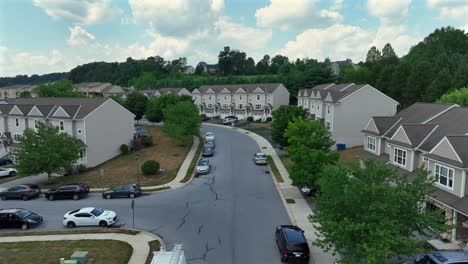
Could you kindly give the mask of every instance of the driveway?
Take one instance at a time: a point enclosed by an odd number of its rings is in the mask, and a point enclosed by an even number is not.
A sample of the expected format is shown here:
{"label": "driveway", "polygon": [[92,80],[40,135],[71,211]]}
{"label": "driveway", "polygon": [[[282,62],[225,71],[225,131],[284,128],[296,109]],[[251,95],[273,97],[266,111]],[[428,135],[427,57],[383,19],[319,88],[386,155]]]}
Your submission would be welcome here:
{"label": "driveway", "polygon": [[[246,135],[222,128],[204,126],[201,133],[205,133],[208,129],[216,134],[216,152],[211,161],[213,168],[211,173],[195,179],[184,187],[174,190],[147,195],[135,199],[135,228],[152,232],[161,236],[170,248],[176,243],[183,243],[188,263],[244,263],[281,263],[274,238],[274,230],[277,225],[291,223],[270,174],[265,173],[266,167],[255,166],[252,159],[254,153],[259,151],[257,144]],[[79,201],[67,200],[49,202],[42,197],[27,202],[10,200],[1,203],[3,208],[20,207],[30,209],[44,216],[45,222],[40,226],[31,230],[63,230],[62,222],[63,214],[67,211],[86,206],[94,206],[116,211],[120,218],[118,223],[132,228],[131,200],[127,199],[104,200],[98,195],[91,195]]]}

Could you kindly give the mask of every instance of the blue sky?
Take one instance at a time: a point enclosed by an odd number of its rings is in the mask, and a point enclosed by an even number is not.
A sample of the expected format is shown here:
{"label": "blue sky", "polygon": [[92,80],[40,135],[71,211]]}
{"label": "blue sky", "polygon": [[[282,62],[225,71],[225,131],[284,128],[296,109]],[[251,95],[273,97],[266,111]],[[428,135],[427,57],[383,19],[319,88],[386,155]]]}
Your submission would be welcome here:
{"label": "blue sky", "polygon": [[308,58],[340,60],[350,58],[357,62],[363,60],[368,49],[374,45],[381,49],[387,42],[391,43],[398,55],[405,55],[409,49],[437,27],[450,25],[468,31],[468,0],[243,0],[43,0],[1,0],[0,5],[0,76],[13,76],[19,74],[39,74],[69,70],[78,65],[94,61],[124,61],[127,57],[140,58],[159,55],[167,59],[187,57],[190,64],[196,65],[200,61],[215,63],[220,50],[226,46],[244,51],[256,61],[265,54],[282,54],[292,58]]}

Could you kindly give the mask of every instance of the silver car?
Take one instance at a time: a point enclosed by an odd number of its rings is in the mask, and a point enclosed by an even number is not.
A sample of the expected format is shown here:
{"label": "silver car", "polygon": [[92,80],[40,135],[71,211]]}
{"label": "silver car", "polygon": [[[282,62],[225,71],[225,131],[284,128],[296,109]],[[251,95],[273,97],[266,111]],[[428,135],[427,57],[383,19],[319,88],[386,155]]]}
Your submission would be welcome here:
{"label": "silver car", "polygon": [[208,159],[200,159],[197,164],[196,167],[195,172],[196,170],[196,175],[208,174],[210,171],[211,167],[210,163]]}
{"label": "silver car", "polygon": [[255,153],[254,156],[254,160],[255,164],[260,165],[266,165],[268,163],[267,159],[267,155],[264,153]]}

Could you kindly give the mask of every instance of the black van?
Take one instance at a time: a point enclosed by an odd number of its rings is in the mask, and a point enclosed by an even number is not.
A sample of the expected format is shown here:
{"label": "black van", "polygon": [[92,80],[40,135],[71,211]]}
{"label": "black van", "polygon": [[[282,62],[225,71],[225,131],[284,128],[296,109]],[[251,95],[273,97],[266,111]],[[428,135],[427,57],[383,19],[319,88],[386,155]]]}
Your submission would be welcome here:
{"label": "black van", "polygon": [[18,208],[13,208],[11,209],[0,209],[0,227],[5,228],[20,228],[24,230],[28,229],[41,223],[43,220],[42,216],[31,211],[26,209]]}
{"label": "black van", "polygon": [[281,257],[281,262],[286,262],[289,260],[302,260],[306,263],[308,263],[310,258],[310,251],[308,246],[307,241],[304,236],[304,231],[297,226],[289,225],[282,225],[276,227],[275,237],[279,250]]}

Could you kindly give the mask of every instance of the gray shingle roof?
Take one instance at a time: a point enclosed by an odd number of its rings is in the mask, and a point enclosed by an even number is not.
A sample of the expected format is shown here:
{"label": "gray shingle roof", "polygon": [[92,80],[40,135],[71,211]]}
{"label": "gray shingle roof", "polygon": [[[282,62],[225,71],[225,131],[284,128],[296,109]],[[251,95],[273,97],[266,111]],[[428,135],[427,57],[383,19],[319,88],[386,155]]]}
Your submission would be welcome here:
{"label": "gray shingle roof", "polygon": [[37,86],[35,85],[10,85],[12,86],[8,86],[0,87],[0,89],[33,89]]}
{"label": "gray shingle roof", "polygon": [[432,124],[403,124],[402,126],[411,143],[412,148],[413,147],[417,147],[437,126],[438,125]]}
{"label": "gray shingle roof", "polygon": [[201,93],[205,93],[208,89],[212,89],[215,93],[220,93],[222,90],[226,88],[230,93],[234,93],[240,88],[244,89],[247,93],[252,93],[255,89],[259,88],[263,90],[263,91],[267,93],[271,93],[282,84],[280,83],[261,83],[259,84],[240,84],[218,85],[204,85],[199,87],[198,89]]}
{"label": "gray shingle roof", "polygon": [[460,135],[458,136],[447,136],[447,138],[453,147],[464,164],[466,166],[468,166],[468,136],[466,135]]}
{"label": "gray shingle roof", "polygon": [[400,118],[396,116],[375,116],[377,117],[373,117],[374,122],[381,136],[382,135],[386,133]]}

